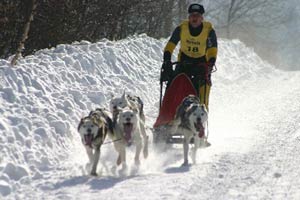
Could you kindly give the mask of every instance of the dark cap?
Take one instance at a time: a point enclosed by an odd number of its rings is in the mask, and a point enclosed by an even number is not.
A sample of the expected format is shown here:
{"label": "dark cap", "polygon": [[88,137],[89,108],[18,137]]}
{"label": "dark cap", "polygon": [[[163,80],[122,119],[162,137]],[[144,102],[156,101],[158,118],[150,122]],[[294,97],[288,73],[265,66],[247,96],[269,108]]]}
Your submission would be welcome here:
{"label": "dark cap", "polygon": [[188,9],[188,13],[190,14],[194,12],[197,12],[201,14],[201,15],[205,13],[204,7],[202,5],[198,4],[191,4]]}

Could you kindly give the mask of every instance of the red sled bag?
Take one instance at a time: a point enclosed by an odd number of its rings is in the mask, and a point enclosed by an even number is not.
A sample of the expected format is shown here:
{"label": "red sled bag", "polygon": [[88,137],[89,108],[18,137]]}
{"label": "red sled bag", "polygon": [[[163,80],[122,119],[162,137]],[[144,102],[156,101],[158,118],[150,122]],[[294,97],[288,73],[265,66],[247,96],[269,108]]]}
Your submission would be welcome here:
{"label": "red sled bag", "polygon": [[173,80],[170,85],[167,89],[164,96],[159,114],[154,125],[154,129],[162,125],[166,125],[174,119],[176,112],[177,108],[185,97],[191,94],[197,96],[196,90],[195,89],[191,81],[186,74],[182,73],[176,76]]}

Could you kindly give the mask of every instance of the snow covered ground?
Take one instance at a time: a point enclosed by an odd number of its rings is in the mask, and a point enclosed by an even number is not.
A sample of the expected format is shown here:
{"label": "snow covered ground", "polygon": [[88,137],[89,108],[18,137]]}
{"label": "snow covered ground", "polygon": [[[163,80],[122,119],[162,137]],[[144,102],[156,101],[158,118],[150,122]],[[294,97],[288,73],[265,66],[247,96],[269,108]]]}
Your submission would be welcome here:
{"label": "snow covered ground", "polygon": [[[87,157],[81,144],[77,128],[80,118],[88,114],[90,110],[100,107],[107,107],[111,94],[120,95],[123,91],[140,96],[144,100],[148,127],[152,127],[158,111],[159,89],[158,79],[162,56],[162,50],[167,40],[158,40],[142,35],[115,42],[103,40],[93,44],[85,41],[71,45],[60,45],[55,48],[41,50],[32,55],[20,60],[19,65],[11,68],[8,60],[0,60],[0,199],[152,199],[300,199],[300,170],[298,166],[300,162],[300,72],[280,71],[263,61],[251,50],[238,41],[219,40],[219,55],[217,63],[218,70],[213,76],[213,85],[210,102],[209,139],[213,146],[199,151],[197,164],[187,167],[181,167],[182,159],[182,146],[175,146],[165,152],[160,152],[151,145],[148,160],[142,160],[141,170],[137,173],[129,172],[127,176],[114,176],[109,172],[117,155],[110,143],[102,147],[101,163],[98,167],[99,177],[90,177],[85,169]],[[132,165],[133,149],[128,162]],[[147,133],[151,135],[150,128]]]}

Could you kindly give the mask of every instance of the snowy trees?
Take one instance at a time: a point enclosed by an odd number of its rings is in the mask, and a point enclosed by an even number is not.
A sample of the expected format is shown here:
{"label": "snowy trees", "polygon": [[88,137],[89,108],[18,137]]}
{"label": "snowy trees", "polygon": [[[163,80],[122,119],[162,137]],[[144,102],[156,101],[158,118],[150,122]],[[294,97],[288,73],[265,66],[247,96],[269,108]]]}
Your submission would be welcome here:
{"label": "snowy trees", "polygon": [[[174,1],[170,0],[155,1],[149,0],[118,0],[114,1],[108,0],[84,0],[80,1],[74,0],[38,0],[35,19],[32,23],[28,39],[26,42],[24,53],[29,54],[38,49],[52,47],[62,43],[70,43],[74,41],[87,40],[94,42],[102,38],[115,39],[120,39],[136,33],[146,33],[151,36],[158,37],[165,36],[166,29],[171,29],[172,23],[170,23],[172,6],[168,6]],[[0,57],[6,57],[16,52],[18,44],[21,40],[24,25],[28,16],[28,10],[30,10],[30,0],[18,1],[2,0],[0,3],[0,24],[1,30],[0,37],[1,41],[0,50]],[[168,20],[165,20],[167,15]]]}
{"label": "snowy trees", "polygon": [[[36,50],[55,46],[61,43],[70,43],[74,41],[86,40],[94,42],[102,38],[115,39],[121,39],[133,34],[147,33],[150,36],[158,38],[163,37],[168,37],[173,29],[184,19],[187,17],[187,8],[189,3],[202,3],[206,8],[205,18],[213,23],[217,32],[218,37],[233,38],[237,38],[250,45],[263,57],[272,61],[281,59],[279,55],[298,51],[300,45],[294,45],[297,44],[289,39],[296,40],[300,30],[295,28],[300,21],[299,14],[299,8],[296,9],[297,0],[289,0],[285,1],[279,0],[163,0],[159,1],[147,0],[84,0],[80,1],[74,0],[37,0],[37,7],[34,21],[32,22],[29,34],[25,44],[24,54],[31,54]],[[1,0],[0,5],[0,57],[4,58],[15,53],[18,45],[21,40],[24,27],[30,8],[30,0],[15,1],[7,0]],[[294,29],[289,34],[292,37],[285,37],[281,30],[288,28],[288,30]],[[292,51],[288,50],[291,48],[295,49]],[[286,43],[290,43],[287,45],[281,45]],[[288,59],[284,55],[283,59]],[[274,52],[278,54],[275,57]]]}
{"label": "snowy trees", "polygon": [[2,57],[10,54],[16,50],[22,34],[23,29],[25,22],[25,16],[28,16],[28,10],[24,5],[29,2],[29,0],[19,1],[2,0],[0,3],[0,56]]}

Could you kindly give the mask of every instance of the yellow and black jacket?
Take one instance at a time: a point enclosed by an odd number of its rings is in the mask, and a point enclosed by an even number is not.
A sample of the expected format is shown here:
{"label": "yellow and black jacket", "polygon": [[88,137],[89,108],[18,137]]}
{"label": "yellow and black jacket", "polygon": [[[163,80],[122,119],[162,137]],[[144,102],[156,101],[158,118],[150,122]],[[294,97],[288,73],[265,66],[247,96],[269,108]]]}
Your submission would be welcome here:
{"label": "yellow and black jacket", "polygon": [[175,48],[179,41],[181,42],[178,57],[178,61],[183,61],[199,63],[200,62],[204,63],[205,62],[210,62],[213,64],[215,63],[217,54],[217,38],[214,30],[210,22],[204,21],[199,27],[195,28],[191,27],[187,21],[183,21],[174,31],[164,50],[164,60],[171,60],[171,56]]}

